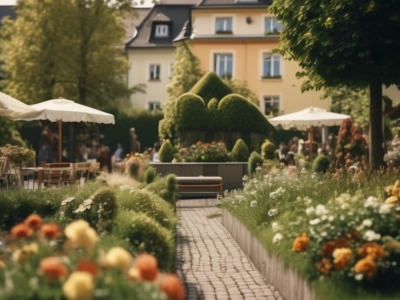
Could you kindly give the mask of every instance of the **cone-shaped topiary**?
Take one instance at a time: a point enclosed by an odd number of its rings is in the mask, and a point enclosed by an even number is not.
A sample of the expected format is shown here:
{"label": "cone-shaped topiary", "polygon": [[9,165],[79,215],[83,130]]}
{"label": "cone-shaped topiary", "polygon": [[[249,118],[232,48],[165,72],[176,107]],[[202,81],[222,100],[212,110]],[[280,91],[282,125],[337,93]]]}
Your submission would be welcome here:
{"label": "cone-shaped topiary", "polygon": [[149,166],[145,173],[145,182],[146,184],[150,184],[154,181],[157,176],[157,172],[156,172],[155,168],[154,168],[150,166],[150,168]]}
{"label": "cone-shaped topiary", "polygon": [[233,150],[232,149],[232,154],[237,162],[247,162],[249,158],[249,150],[248,148],[242,139],[239,139],[235,144]]}
{"label": "cone-shaped topiary", "polygon": [[175,211],[176,209],[176,203],[178,196],[178,183],[175,175],[171,174],[169,174],[166,178],[167,185],[168,197],[170,203],[174,208]]}
{"label": "cone-shaped topiary", "polygon": [[91,198],[93,202],[90,208],[91,213],[92,217],[92,222],[96,223],[96,226],[99,231],[110,230],[111,228],[112,222],[117,212],[117,204],[115,192],[109,187],[104,187],[95,192]]}
{"label": "cone-shaped topiary", "polygon": [[167,162],[165,163],[172,162],[173,159],[174,149],[172,145],[169,140],[165,140],[167,141],[164,141],[160,149],[159,154],[159,160],[162,162]]}
{"label": "cone-shaped topiary", "polygon": [[145,190],[141,190],[137,189],[132,192],[131,193],[127,191],[121,194],[119,198],[119,205],[122,210],[126,210],[133,211],[137,213],[143,213],[157,221],[161,225],[166,228],[171,230],[175,227],[177,219],[172,206],[160,197],[152,192]]}
{"label": "cone-shaped topiary", "polygon": [[260,165],[260,167],[263,163],[263,160],[261,156],[255,151],[253,151],[250,156],[248,164],[248,173],[249,175],[254,174],[258,165]]}
{"label": "cone-shaped topiary", "polygon": [[270,140],[266,139],[262,145],[261,148],[261,154],[264,159],[273,160],[275,157],[275,153],[276,149],[274,143],[273,144]]}
{"label": "cone-shaped topiary", "polygon": [[312,167],[312,171],[314,172],[321,173],[319,172],[325,173],[328,171],[330,163],[330,161],[326,156],[322,155],[319,155],[315,160]]}
{"label": "cone-shaped topiary", "polygon": [[115,219],[112,233],[121,238],[129,241],[136,253],[145,252],[152,254],[157,258],[159,267],[164,270],[168,271],[171,267],[173,252],[173,240],[170,232],[153,219],[142,213],[137,214],[131,211],[121,211]]}

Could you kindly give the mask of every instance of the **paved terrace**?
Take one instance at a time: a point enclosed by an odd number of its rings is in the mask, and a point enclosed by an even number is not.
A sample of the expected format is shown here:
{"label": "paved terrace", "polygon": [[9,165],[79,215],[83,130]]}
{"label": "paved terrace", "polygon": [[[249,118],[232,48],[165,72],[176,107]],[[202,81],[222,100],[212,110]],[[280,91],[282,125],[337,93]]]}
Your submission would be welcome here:
{"label": "paved terrace", "polygon": [[[185,282],[188,293],[188,300],[203,299],[221,300],[226,299],[262,299],[269,300],[282,299],[274,287],[268,284],[259,272],[253,265],[220,222],[220,217],[214,218],[206,218],[210,215],[221,211],[214,207],[188,207],[195,203],[200,206],[199,200],[184,200],[178,206],[179,221],[177,231],[177,275]],[[203,202],[209,205],[210,200]],[[181,205],[187,201],[188,205]]]}

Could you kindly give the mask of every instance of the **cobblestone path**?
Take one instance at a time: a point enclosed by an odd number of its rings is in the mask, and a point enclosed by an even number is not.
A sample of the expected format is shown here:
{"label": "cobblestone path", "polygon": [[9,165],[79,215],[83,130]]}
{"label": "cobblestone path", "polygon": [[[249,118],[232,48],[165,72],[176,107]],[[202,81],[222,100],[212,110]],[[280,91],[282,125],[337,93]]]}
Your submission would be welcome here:
{"label": "cobblestone path", "polygon": [[182,208],[178,210],[179,220],[177,231],[177,275],[185,282],[188,293],[188,299],[214,299],[218,300],[231,299],[262,299],[271,300],[280,298],[274,287],[268,285],[265,280],[222,225],[219,218],[207,218],[207,216],[218,212],[218,208]]}

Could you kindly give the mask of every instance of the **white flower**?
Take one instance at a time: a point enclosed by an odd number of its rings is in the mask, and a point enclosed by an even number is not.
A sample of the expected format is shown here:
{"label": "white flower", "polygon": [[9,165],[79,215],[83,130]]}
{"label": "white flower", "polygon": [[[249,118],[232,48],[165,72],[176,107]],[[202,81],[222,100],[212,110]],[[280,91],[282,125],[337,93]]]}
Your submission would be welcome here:
{"label": "white flower", "polygon": [[315,211],[318,216],[324,215],[328,213],[328,211],[325,207],[324,205],[320,204],[318,205],[317,206]]}
{"label": "white flower", "polygon": [[247,180],[248,182],[248,178],[249,179],[247,175],[245,175],[242,180],[246,182]]}
{"label": "white flower", "polygon": [[325,216],[324,214],[322,217],[321,215],[321,220],[326,220],[327,218],[326,214]]}
{"label": "white flower", "polygon": [[308,197],[305,197],[304,199],[304,203],[307,205],[311,205],[312,201],[312,199]]}
{"label": "white flower", "polygon": [[280,241],[280,239],[281,241],[283,237],[282,234],[278,233],[276,233],[273,238],[273,243],[276,243]]}
{"label": "white flower", "polygon": [[323,237],[327,236],[327,232],[322,232],[321,235]]}
{"label": "white flower", "polygon": [[376,207],[378,205],[379,201],[376,197],[374,197],[370,196],[370,198],[369,196],[364,204],[364,207]]}
{"label": "white flower", "polygon": [[394,206],[391,204],[382,204],[379,208],[379,213],[382,214],[386,214],[390,212],[392,207]]}
{"label": "white flower", "polygon": [[255,200],[253,201],[251,201],[250,206],[251,207],[253,208],[257,206],[257,201]]}
{"label": "white flower", "polygon": [[354,278],[359,281],[361,281],[363,278],[363,274],[357,274],[357,276],[356,274]]}
{"label": "white flower", "polygon": [[314,207],[308,207],[305,211],[307,215],[309,215],[315,212],[315,211]]}
{"label": "white flower", "polygon": [[244,199],[245,201],[245,197],[242,195],[236,195],[235,197],[239,202],[239,203],[243,201]]}
{"label": "white flower", "polygon": [[343,192],[340,196],[335,199],[335,200],[341,204],[345,203],[346,202],[351,200],[351,198],[350,194],[344,193]]}
{"label": "white flower", "polygon": [[335,217],[333,216],[329,216],[328,219],[328,221],[332,222],[333,221]]}
{"label": "white flower", "polygon": [[320,223],[320,219],[318,218],[313,220],[312,220],[308,223],[311,225],[316,225]]}
{"label": "white flower", "polygon": [[277,214],[278,212],[278,210],[276,209],[271,209],[268,211],[268,215],[271,217]]}
{"label": "white flower", "polygon": [[369,230],[365,232],[364,237],[367,241],[371,241],[378,240],[381,238],[381,235],[376,233],[372,230]]}
{"label": "white flower", "polygon": [[370,227],[372,224],[372,220],[368,219],[365,219],[362,224],[362,225],[366,227]]}
{"label": "white flower", "polygon": [[347,203],[343,203],[341,206],[341,209],[345,210],[343,209],[347,209],[351,206]]}

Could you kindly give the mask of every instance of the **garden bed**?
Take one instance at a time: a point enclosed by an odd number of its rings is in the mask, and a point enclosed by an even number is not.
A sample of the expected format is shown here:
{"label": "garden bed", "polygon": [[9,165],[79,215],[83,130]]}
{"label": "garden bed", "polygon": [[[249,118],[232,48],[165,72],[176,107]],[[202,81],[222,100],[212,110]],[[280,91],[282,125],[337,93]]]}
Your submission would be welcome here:
{"label": "garden bed", "polygon": [[228,230],[232,237],[251,261],[264,277],[268,283],[274,286],[285,300],[317,300],[317,298],[314,294],[305,280],[295,271],[284,266],[286,265],[275,255],[269,253],[262,244],[241,222],[228,211],[226,209],[222,209],[222,225]]}
{"label": "garden bed", "polygon": [[248,163],[240,163],[229,162],[225,163],[150,163],[156,169],[157,173],[163,176],[169,174],[173,174],[177,176],[219,176],[223,178],[223,189],[226,190],[240,189],[243,188],[243,183],[242,179],[248,172]]}

